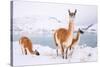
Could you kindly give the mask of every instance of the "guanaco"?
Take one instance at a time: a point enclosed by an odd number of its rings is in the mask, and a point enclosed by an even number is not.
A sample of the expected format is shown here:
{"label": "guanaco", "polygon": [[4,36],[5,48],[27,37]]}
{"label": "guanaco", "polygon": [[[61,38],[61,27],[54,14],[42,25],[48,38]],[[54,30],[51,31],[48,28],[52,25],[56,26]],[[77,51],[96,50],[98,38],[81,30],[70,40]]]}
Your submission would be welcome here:
{"label": "guanaco", "polygon": [[80,38],[80,34],[83,34],[85,32],[83,31],[79,29],[78,29],[76,37],[73,37],[72,44],[70,46],[70,51],[72,47],[73,49],[77,43],[78,41],[79,43]]}
{"label": "guanaco", "polygon": [[21,47],[21,49],[23,54],[27,55],[28,51],[29,51],[30,54],[35,55],[40,55],[38,51],[35,49],[33,52],[32,48],[32,44],[31,40],[27,37],[24,36],[20,38],[19,43]]}
{"label": "guanaco", "polygon": [[[57,49],[56,47],[57,57],[58,55],[58,47],[60,47],[63,60],[64,58],[65,57],[67,60],[67,55],[68,49],[72,43],[73,38],[74,24],[74,20],[77,10],[75,8],[75,12],[70,12],[70,10],[68,10],[69,16],[69,24],[68,29],[66,28],[61,28],[55,31],[54,35],[54,39],[56,44]],[[66,56],[64,56],[64,52],[65,52],[65,54]],[[65,49],[66,50],[64,50],[64,49]]]}
{"label": "guanaco", "polygon": [[77,43],[80,39],[80,34],[84,34],[86,30],[88,30],[91,26],[92,28],[93,24],[91,24],[85,28],[84,29],[83,27],[84,31],[79,28],[75,39],[73,36],[72,44],[70,46],[70,50],[75,47],[76,44],[77,46]]}
{"label": "guanaco", "polygon": [[89,29],[89,28],[93,26],[93,24],[91,24],[85,28],[84,29],[83,27],[84,31],[79,28],[77,34],[75,38],[73,37],[72,43],[69,48],[71,50],[72,50],[71,54],[69,55],[72,55],[74,49],[77,44],[80,40],[80,35],[85,33],[85,31]]}
{"label": "guanaco", "polygon": [[78,43],[80,40],[80,35],[84,33],[84,31],[83,31],[79,28],[77,32],[76,37],[73,37],[73,39],[71,44],[69,48],[71,51],[72,49],[72,51],[70,55],[72,55],[73,51],[75,47]]}

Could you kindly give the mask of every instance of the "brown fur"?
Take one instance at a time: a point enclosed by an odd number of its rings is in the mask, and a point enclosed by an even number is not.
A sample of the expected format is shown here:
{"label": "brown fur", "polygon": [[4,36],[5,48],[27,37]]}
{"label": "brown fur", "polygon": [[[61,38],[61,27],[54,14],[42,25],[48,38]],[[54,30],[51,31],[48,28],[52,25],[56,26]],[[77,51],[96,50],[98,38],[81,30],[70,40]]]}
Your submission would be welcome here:
{"label": "brown fur", "polygon": [[73,38],[74,24],[73,20],[74,22],[73,18],[75,17],[76,11],[75,9],[75,12],[71,13],[70,10],[68,10],[69,14],[69,28],[68,29],[64,28],[61,28],[55,31],[54,35],[54,39],[57,47],[57,57],[58,55],[58,45],[60,47],[62,55],[62,58],[64,58],[64,48],[66,48],[66,58],[67,60],[67,56],[68,48],[71,46]]}
{"label": "brown fur", "polygon": [[[67,55],[67,51],[68,51],[67,49],[68,49],[68,47],[71,45],[72,42],[72,39],[73,39],[73,22],[71,22],[69,23],[69,29],[68,30],[64,28],[61,28],[57,30],[57,31],[55,32],[56,35],[54,36],[57,37],[55,38],[55,41],[57,41],[57,39],[59,40],[60,44],[59,44],[56,42],[56,44],[58,48],[58,45],[60,45],[61,46],[62,57],[64,58],[64,48],[66,48],[66,55]],[[64,44],[64,42],[67,44]],[[67,56],[66,56],[67,59]],[[58,38],[56,39],[56,38]],[[57,51],[58,52],[58,50]],[[57,53],[57,54],[59,54]]]}
{"label": "brown fur", "polygon": [[77,38],[73,38],[72,43],[70,47],[70,49],[75,47],[76,46],[78,41],[79,41],[80,35],[81,34],[78,30],[76,37]]}
{"label": "brown fur", "polygon": [[68,48],[71,50],[70,57],[71,57],[75,48],[75,47],[80,39],[80,35],[81,33],[79,29],[78,31],[75,38],[73,38],[71,46]]}
{"label": "brown fur", "polygon": [[27,37],[24,36],[20,38],[19,43],[20,44],[22,49],[22,53],[26,52],[25,53],[26,56],[27,54],[28,50],[30,54],[38,54],[36,55],[40,54],[36,51],[33,51],[32,48],[32,44],[31,40]]}

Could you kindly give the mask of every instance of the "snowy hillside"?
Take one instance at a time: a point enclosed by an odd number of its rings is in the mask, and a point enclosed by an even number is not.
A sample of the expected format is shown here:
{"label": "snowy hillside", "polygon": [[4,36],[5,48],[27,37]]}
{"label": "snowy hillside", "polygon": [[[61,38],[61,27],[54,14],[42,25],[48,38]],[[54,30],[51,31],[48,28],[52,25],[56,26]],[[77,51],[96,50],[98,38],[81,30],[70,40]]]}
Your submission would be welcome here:
{"label": "snowy hillside", "polygon": [[80,28],[82,30],[88,32],[92,32],[97,33],[97,24],[93,24],[89,29],[85,30],[83,29],[88,28],[86,27],[90,25],[84,26],[85,25],[81,26],[79,26],[75,29],[78,30]]}
{"label": "snowy hillside", "polygon": [[13,23],[13,30],[14,34],[24,34],[22,33],[26,34],[24,33],[29,34],[35,34],[33,35],[38,34],[47,34],[51,32],[52,32],[53,29],[57,29],[57,28],[65,26],[64,24],[66,23],[60,23],[62,22],[55,17],[43,16],[32,16],[30,17],[24,17],[14,18]]}
{"label": "snowy hillside", "polygon": [[[47,36],[50,32],[51,34],[53,29],[54,30],[58,29],[62,27],[63,28],[67,28],[67,24],[68,26],[67,22],[68,21],[66,21],[59,19],[56,17],[42,16],[44,17],[40,16],[33,16],[31,17],[27,17],[15,18],[13,21],[13,30],[14,34],[26,34],[24,35],[29,34],[27,35],[35,34],[33,35],[41,34],[39,35],[43,34],[47,34]],[[85,32],[97,32],[97,27],[96,29],[97,25],[98,24],[95,24]],[[75,30],[76,32],[79,28],[82,29],[88,27],[86,26],[82,25],[84,26],[75,26]]]}

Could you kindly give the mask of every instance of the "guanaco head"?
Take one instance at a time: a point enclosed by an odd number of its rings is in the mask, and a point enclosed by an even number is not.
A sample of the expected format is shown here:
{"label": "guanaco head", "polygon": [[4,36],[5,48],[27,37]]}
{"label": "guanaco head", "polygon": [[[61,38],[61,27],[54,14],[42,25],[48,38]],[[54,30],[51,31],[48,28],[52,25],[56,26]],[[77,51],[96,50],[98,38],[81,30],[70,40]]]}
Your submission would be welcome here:
{"label": "guanaco head", "polygon": [[70,8],[68,11],[70,19],[74,19],[77,12],[77,10],[76,8],[74,12],[70,11]]}
{"label": "guanaco head", "polygon": [[40,54],[35,48],[34,54],[35,52],[35,55],[40,55]]}
{"label": "guanaco head", "polygon": [[79,33],[84,34],[84,30],[83,32],[79,27],[79,31],[78,29]]}

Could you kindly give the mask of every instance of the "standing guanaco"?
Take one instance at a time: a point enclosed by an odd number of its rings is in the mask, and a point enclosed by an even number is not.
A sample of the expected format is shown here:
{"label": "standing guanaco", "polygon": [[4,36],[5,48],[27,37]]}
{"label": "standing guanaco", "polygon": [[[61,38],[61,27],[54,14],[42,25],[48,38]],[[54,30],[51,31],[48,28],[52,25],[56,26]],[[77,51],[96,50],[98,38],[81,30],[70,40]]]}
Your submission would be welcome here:
{"label": "standing guanaco", "polygon": [[85,31],[89,29],[89,28],[93,26],[93,24],[91,24],[85,28],[84,29],[83,27],[84,31],[79,28],[77,34],[75,38],[73,37],[72,43],[69,48],[70,48],[71,51],[72,49],[71,56],[72,54],[74,49],[77,44],[80,40],[80,35],[84,33],[85,33]]}
{"label": "standing guanaco", "polygon": [[[70,12],[70,10],[68,10],[69,16],[69,25],[68,29],[66,28],[61,28],[55,31],[54,35],[54,39],[56,44],[57,50],[56,48],[57,54],[58,57],[58,47],[60,47],[63,60],[64,58],[64,51],[65,53],[66,56],[65,57],[67,60],[67,55],[68,49],[72,43],[73,38],[74,26],[74,20],[77,10],[75,8],[75,12]],[[64,50],[64,49],[65,49],[66,50]]]}
{"label": "standing guanaco", "polygon": [[69,49],[73,51],[70,53],[71,56],[75,47],[78,43],[80,40],[80,35],[84,33],[85,32],[80,29],[79,28],[75,37],[74,36],[72,42],[69,48]]}

